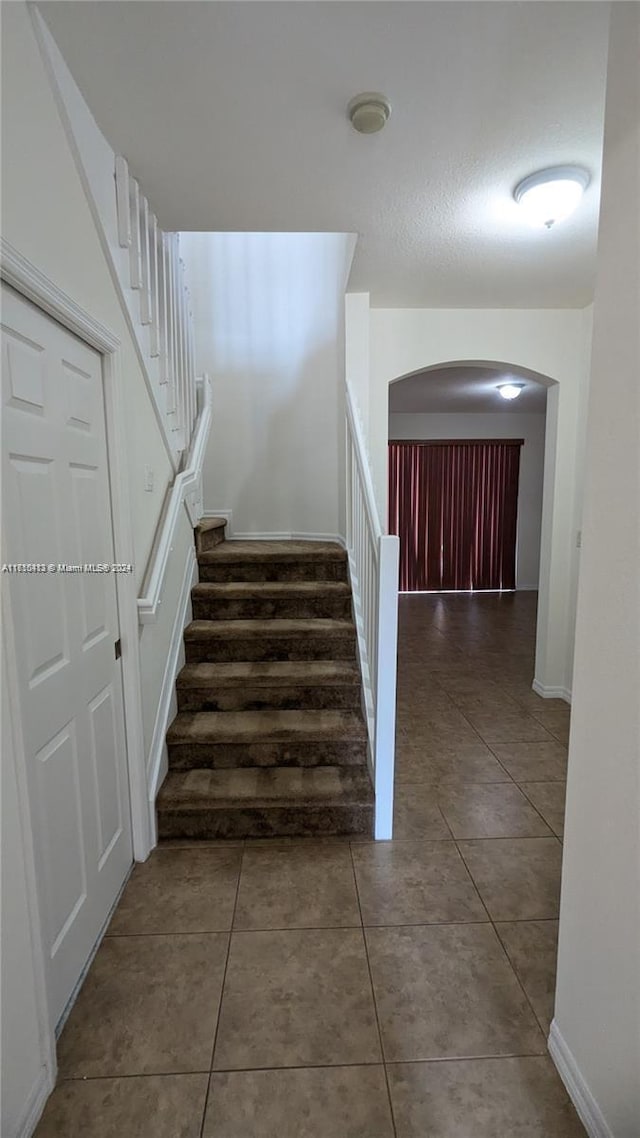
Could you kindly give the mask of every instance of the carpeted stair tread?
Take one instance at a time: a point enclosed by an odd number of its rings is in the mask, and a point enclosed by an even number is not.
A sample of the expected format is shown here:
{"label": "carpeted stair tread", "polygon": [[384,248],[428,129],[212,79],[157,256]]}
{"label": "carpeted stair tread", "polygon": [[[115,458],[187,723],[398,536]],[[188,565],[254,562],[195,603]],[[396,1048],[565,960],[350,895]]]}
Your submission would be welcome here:
{"label": "carpeted stair tread", "polygon": [[215,600],[236,599],[269,599],[294,598],[351,597],[351,589],[347,582],[339,581],[320,581],[232,582],[200,582],[192,588],[192,597]]}
{"label": "carpeted stair tread", "polygon": [[361,715],[355,712],[324,710],[262,710],[233,712],[183,712],[178,714],[169,729],[167,736],[168,745],[187,743],[257,743],[262,744],[296,742],[308,743],[366,741],[366,728]]}
{"label": "carpeted stair tread", "polygon": [[323,767],[319,768],[285,768],[170,771],[162,787],[157,801],[160,814],[165,810],[194,811],[226,810],[235,806],[261,809],[279,806],[284,806],[293,810],[311,806],[372,805],[373,791],[367,770],[359,768]]}
{"label": "carpeted stair tread", "polygon": [[355,634],[353,621],[322,618],[308,618],[306,619],[252,619],[225,621],[196,620],[187,625],[184,636],[186,642],[193,640],[209,640],[244,639],[248,637],[294,639],[304,638],[311,635],[340,638],[352,638]]}
{"label": "carpeted stair tread", "polygon": [[202,663],[186,664],[177,677],[177,688],[191,688],[210,687],[214,689],[234,688],[248,685],[252,688],[301,685],[308,686],[360,685],[360,674],[356,661],[273,661]]}
{"label": "carpeted stair tread", "polygon": [[199,561],[206,565],[213,562],[222,562],[229,564],[248,562],[266,562],[291,561],[314,562],[321,560],[346,562],[346,552],[338,543],[317,541],[239,541],[225,541],[213,549],[199,555]]}
{"label": "carpeted stair tread", "polygon": [[208,531],[225,527],[227,523],[226,519],[222,517],[212,517],[208,518],[203,518],[196,527],[196,532],[204,533]]}

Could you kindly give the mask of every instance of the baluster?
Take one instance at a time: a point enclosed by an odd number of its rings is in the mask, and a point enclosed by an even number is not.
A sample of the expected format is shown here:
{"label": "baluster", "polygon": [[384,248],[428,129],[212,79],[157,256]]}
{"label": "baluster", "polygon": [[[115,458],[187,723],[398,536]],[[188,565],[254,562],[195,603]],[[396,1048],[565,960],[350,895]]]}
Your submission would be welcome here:
{"label": "baluster", "polygon": [[166,353],[167,367],[166,371],[168,388],[167,395],[167,414],[176,417],[176,405],[173,338],[174,329],[173,322],[173,287],[171,257],[171,235],[163,234],[163,242],[165,286],[166,338]]}
{"label": "baluster", "polygon": [[159,309],[160,305],[159,290],[158,238],[157,219],[153,213],[149,218],[149,259],[151,314],[151,356],[155,358],[160,357],[160,326]]}
{"label": "baluster", "polygon": [[130,211],[131,241],[129,246],[130,258],[130,283],[132,288],[138,290],[141,286],[141,258],[140,235],[140,199],[138,182],[134,179],[129,179],[130,193]]}
{"label": "baluster", "polygon": [[140,298],[140,317],[142,325],[149,325],[151,321],[150,276],[149,222],[149,211],[147,198],[141,195],[140,202],[140,235],[141,257]]}
{"label": "baluster", "polygon": [[126,249],[130,248],[131,240],[130,195],[128,163],[123,156],[116,156],[115,163],[116,204],[117,214],[118,243],[121,248]]}

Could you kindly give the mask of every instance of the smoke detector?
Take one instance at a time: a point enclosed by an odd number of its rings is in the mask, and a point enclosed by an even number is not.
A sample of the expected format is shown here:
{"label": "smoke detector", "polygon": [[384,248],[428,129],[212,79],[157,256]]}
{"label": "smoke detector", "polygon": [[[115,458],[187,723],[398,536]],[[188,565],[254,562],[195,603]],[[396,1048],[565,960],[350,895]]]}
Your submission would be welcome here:
{"label": "smoke detector", "polygon": [[383,129],[391,113],[390,103],[384,95],[374,92],[366,92],[353,97],[348,106],[348,115],[354,129],[360,133],[367,134],[376,133]]}

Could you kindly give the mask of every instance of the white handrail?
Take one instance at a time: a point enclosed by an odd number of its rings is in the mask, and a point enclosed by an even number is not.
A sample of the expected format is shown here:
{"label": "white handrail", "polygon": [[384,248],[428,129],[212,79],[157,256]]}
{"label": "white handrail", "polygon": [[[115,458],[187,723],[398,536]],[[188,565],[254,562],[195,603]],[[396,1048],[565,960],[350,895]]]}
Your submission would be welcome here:
{"label": "white handrail", "polygon": [[394,764],[399,541],[396,536],[384,534],[375,500],[373,484],[357,408],[348,382],[345,395],[346,411],[346,535],[354,602],[354,606],[375,797],[375,838],[387,839],[392,837]]}
{"label": "white handrail", "polygon": [[138,617],[140,624],[155,622],[161,603],[162,593],[172,547],[173,536],[183,503],[188,512],[191,525],[195,527],[203,513],[202,472],[204,459],[212,418],[212,396],[210,380],[206,376],[199,382],[201,387],[200,413],[197,419],[187,467],[175,479],[171,488],[164,516],[146,573],[142,595],[137,599]]}

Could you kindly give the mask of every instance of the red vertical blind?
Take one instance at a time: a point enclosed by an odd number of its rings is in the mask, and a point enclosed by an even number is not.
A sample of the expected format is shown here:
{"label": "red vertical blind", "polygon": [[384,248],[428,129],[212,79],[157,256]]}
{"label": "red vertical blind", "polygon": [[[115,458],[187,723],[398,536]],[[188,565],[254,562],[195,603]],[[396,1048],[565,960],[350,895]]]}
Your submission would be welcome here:
{"label": "red vertical blind", "polygon": [[400,537],[400,591],[515,589],[518,484],[521,440],[461,441],[390,442],[389,447],[389,532]]}

